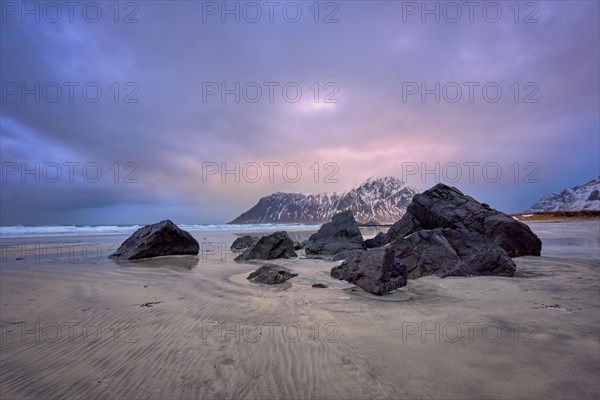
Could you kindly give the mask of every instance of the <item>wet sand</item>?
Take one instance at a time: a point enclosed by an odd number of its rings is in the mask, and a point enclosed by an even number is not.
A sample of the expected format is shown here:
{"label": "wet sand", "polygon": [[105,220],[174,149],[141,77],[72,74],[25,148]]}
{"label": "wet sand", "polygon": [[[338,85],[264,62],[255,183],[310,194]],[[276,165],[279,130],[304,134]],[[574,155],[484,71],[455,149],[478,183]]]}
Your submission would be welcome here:
{"label": "wet sand", "polygon": [[[300,274],[283,285],[269,287],[251,283],[244,277],[263,263],[235,263],[228,248],[236,236],[232,233],[214,232],[193,233],[205,250],[197,257],[180,256],[119,264],[105,258],[125,237],[3,239],[2,264],[0,271],[0,399],[42,398],[157,399],[379,399],[592,399],[600,397],[600,220],[534,221],[529,225],[543,239],[543,256],[517,258],[518,274],[514,277],[440,278],[428,277],[410,281],[408,286],[384,297],[373,296],[329,276],[330,267],[339,263],[299,258],[275,261]],[[7,244],[29,244],[24,261]],[[56,261],[51,261],[57,250],[39,243],[59,244],[69,241]],[[317,281],[330,286],[324,290],[310,287]],[[307,232],[294,232],[295,241],[305,237]],[[101,258],[90,251],[101,249]]]}

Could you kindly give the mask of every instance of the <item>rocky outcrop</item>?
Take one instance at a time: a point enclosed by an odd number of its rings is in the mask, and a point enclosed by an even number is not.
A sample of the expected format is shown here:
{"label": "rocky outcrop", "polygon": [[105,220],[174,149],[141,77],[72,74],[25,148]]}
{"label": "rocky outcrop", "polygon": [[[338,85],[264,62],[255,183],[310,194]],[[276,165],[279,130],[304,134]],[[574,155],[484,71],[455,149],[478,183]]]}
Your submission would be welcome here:
{"label": "rocky outcrop", "polygon": [[392,247],[389,246],[384,248],[380,248],[362,251],[355,254],[331,270],[331,277],[343,280],[356,285],[369,292],[378,295],[383,295],[407,284],[407,268],[401,261]]}
{"label": "rocky outcrop", "polygon": [[541,250],[541,241],[526,225],[465,195],[456,189],[440,184],[422,194],[415,196],[406,213],[385,235],[378,235],[364,244],[369,250],[351,249],[341,251],[332,258],[344,259],[341,265],[332,268],[331,277],[345,280],[375,294],[385,294],[406,284],[406,280],[431,275],[442,277],[491,275],[509,277],[514,275],[516,267],[510,256],[539,255]]}
{"label": "rocky outcrop", "polygon": [[385,242],[390,243],[398,238],[402,238],[420,230],[427,229],[444,228],[465,229],[482,235],[494,241],[512,257],[531,255],[539,256],[541,252],[541,241],[531,230],[528,226],[499,211],[477,201],[471,197],[464,194],[457,189],[443,184],[439,184],[421,194],[415,195],[404,216],[391,227],[386,235]]}
{"label": "rocky outcrop", "polygon": [[259,240],[259,238],[254,236],[246,235],[236,239],[232,244],[230,248],[230,249],[234,251],[238,251],[246,249],[248,247],[255,245]]}
{"label": "rocky outcrop", "polygon": [[267,264],[262,266],[255,271],[250,274],[247,278],[249,280],[256,283],[261,283],[271,285],[283,283],[293,277],[297,276],[298,274],[293,273],[290,269],[276,265]]}
{"label": "rocky outcrop", "polygon": [[181,229],[170,220],[165,220],[158,223],[145,226],[137,230],[126,240],[120,245],[116,252],[108,257],[112,258],[126,260],[130,260],[171,255],[197,255],[199,252],[199,243],[194,239],[190,233]]}
{"label": "rocky outcrop", "polygon": [[481,235],[464,229],[437,228],[432,230],[420,230],[404,238],[399,238],[390,245],[395,251],[396,255],[406,267],[409,280],[423,276],[432,275],[441,277],[454,276],[475,276],[484,275],[513,276],[516,268],[515,264],[506,252],[492,240]]}
{"label": "rocky outcrop", "polygon": [[361,233],[351,211],[344,211],[333,216],[332,221],[321,226],[318,232],[310,236],[305,246],[306,255],[334,255],[345,250],[364,249],[364,241]]}
{"label": "rocky outcrop", "polygon": [[292,240],[285,231],[278,231],[268,236],[262,236],[256,244],[246,249],[242,254],[235,258],[236,261],[241,261],[255,259],[272,259],[298,257],[294,249],[294,244]]}

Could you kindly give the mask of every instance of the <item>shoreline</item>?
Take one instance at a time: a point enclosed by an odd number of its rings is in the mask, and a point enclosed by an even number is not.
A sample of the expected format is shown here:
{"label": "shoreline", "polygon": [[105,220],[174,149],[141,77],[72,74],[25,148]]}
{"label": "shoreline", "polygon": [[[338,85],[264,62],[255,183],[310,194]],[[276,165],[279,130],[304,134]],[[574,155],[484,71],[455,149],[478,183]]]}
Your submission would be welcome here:
{"label": "shoreline", "polygon": [[564,220],[578,219],[600,219],[600,210],[584,210],[580,211],[563,211],[541,212],[524,213],[508,214],[518,220],[522,222],[530,221],[549,220],[559,220],[566,219]]}

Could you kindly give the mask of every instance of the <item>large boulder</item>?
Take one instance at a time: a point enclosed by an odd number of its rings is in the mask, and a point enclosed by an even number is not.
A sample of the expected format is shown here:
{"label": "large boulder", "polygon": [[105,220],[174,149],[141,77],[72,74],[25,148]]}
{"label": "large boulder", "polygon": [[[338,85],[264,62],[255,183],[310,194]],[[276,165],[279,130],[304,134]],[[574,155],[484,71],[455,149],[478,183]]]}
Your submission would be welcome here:
{"label": "large boulder", "polygon": [[480,203],[471,197],[464,194],[457,189],[443,184],[439,184],[420,194],[414,196],[404,216],[391,227],[386,235],[385,242],[390,243],[399,238],[403,238],[421,229],[450,228],[462,228],[482,235],[493,240],[512,257],[528,255],[540,256],[542,242],[531,230],[528,226],[497,210],[491,208],[486,204]]}
{"label": "large boulder", "polygon": [[272,259],[298,257],[294,249],[294,244],[292,240],[285,231],[278,231],[268,236],[264,236],[254,245],[249,247],[234,260],[241,261],[255,259]]}
{"label": "large boulder", "polygon": [[481,235],[464,229],[437,228],[432,230],[420,230],[404,238],[399,238],[390,245],[395,251],[396,255],[407,268],[408,279],[414,279],[422,276],[433,275],[441,277],[454,276],[473,276],[486,275],[513,276],[516,266],[505,250],[500,247],[492,240]]}
{"label": "large boulder", "polygon": [[383,295],[389,293],[397,288],[405,286],[407,282],[407,268],[400,260],[395,251],[396,250],[389,246],[384,248],[379,248],[368,250],[358,252],[347,259],[340,265],[332,268],[331,273],[332,277],[354,284],[371,293],[378,295]]}
{"label": "large boulder", "polygon": [[116,252],[109,256],[110,258],[130,260],[171,255],[197,255],[199,252],[199,243],[193,238],[191,234],[181,229],[169,220],[165,220],[158,223],[145,226],[136,231],[125,241],[120,245]]}
{"label": "large boulder", "polygon": [[317,232],[310,236],[305,245],[305,251],[307,255],[334,255],[345,250],[364,249],[364,241],[362,235],[351,211],[347,210],[337,214],[332,217],[332,221],[323,225]]}
{"label": "large boulder", "polygon": [[276,265],[267,264],[262,266],[248,276],[247,279],[253,282],[266,284],[270,285],[283,283],[293,277],[297,276],[298,274],[293,273],[290,269]]}
{"label": "large boulder", "polygon": [[236,239],[232,244],[230,248],[231,250],[236,251],[244,250],[245,249],[256,244],[259,240],[259,238],[254,236],[246,235]]}

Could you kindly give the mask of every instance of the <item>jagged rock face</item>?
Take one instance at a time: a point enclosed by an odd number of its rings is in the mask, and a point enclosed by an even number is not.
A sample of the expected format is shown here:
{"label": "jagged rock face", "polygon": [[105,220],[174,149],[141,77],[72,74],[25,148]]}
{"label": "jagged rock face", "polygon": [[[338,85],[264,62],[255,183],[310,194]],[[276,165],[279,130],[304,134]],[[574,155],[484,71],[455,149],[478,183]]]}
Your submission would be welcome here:
{"label": "jagged rock face", "polygon": [[271,285],[283,283],[293,277],[297,276],[299,274],[293,273],[290,269],[280,266],[267,264],[262,266],[255,271],[250,274],[247,278],[249,280],[256,283],[261,283]]}
{"label": "jagged rock face", "polygon": [[481,235],[464,229],[437,228],[432,230],[420,230],[404,238],[399,238],[390,245],[396,251],[396,255],[406,267],[409,280],[423,276],[432,275],[441,277],[454,276],[473,276],[486,275],[513,276],[516,268],[515,264],[506,252],[492,240]]}
{"label": "jagged rock face", "polygon": [[171,220],[165,220],[158,223],[145,226],[136,231],[125,241],[120,245],[116,252],[109,256],[111,258],[129,260],[171,255],[197,255],[199,252],[199,243],[194,239],[190,233],[179,228]]}
{"label": "jagged rock face", "polygon": [[481,204],[471,197],[465,195],[457,189],[443,184],[439,184],[421,194],[415,195],[404,216],[390,228],[386,235],[385,242],[389,243],[422,229],[449,228],[463,228],[482,235],[493,240],[512,257],[531,255],[539,256],[541,252],[541,241],[531,230],[528,226],[499,211],[493,209],[485,204]]}
{"label": "jagged rock face", "polygon": [[383,295],[389,293],[397,288],[405,286],[407,282],[407,269],[397,256],[395,250],[390,247],[366,250],[358,252],[347,259],[340,265],[332,268],[331,273],[332,278],[343,280],[356,285],[369,292],[378,295]]}
{"label": "jagged rock face", "polygon": [[600,176],[588,183],[545,196],[532,206],[527,212],[571,211],[592,210],[600,210]]}
{"label": "jagged rock face", "polygon": [[251,235],[246,235],[236,239],[232,244],[230,248],[230,249],[234,251],[238,251],[246,249],[246,248],[254,245],[259,241],[259,237],[249,236]]}
{"label": "jagged rock face", "polygon": [[395,177],[385,177],[383,178],[373,178],[364,182],[354,189],[344,192],[313,194],[287,193],[279,192],[260,199],[259,203],[230,223],[236,224],[259,223],[323,223],[329,221],[333,215],[345,210],[351,210],[359,223],[377,222],[382,223],[392,223],[398,220],[405,212],[412,198],[418,192]]}
{"label": "jagged rock face", "polygon": [[292,240],[285,231],[278,231],[268,236],[262,236],[256,244],[247,248],[242,254],[235,258],[236,261],[241,261],[255,259],[272,259],[298,257],[294,250],[294,244]]}
{"label": "jagged rock face", "polygon": [[364,241],[358,225],[353,216],[351,211],[344,211],[333,216],[331,222],[322,225],[318,232],[310,236],[305,246],[305,251],[307,255],[334,255],[342,251],[364,248]]}

